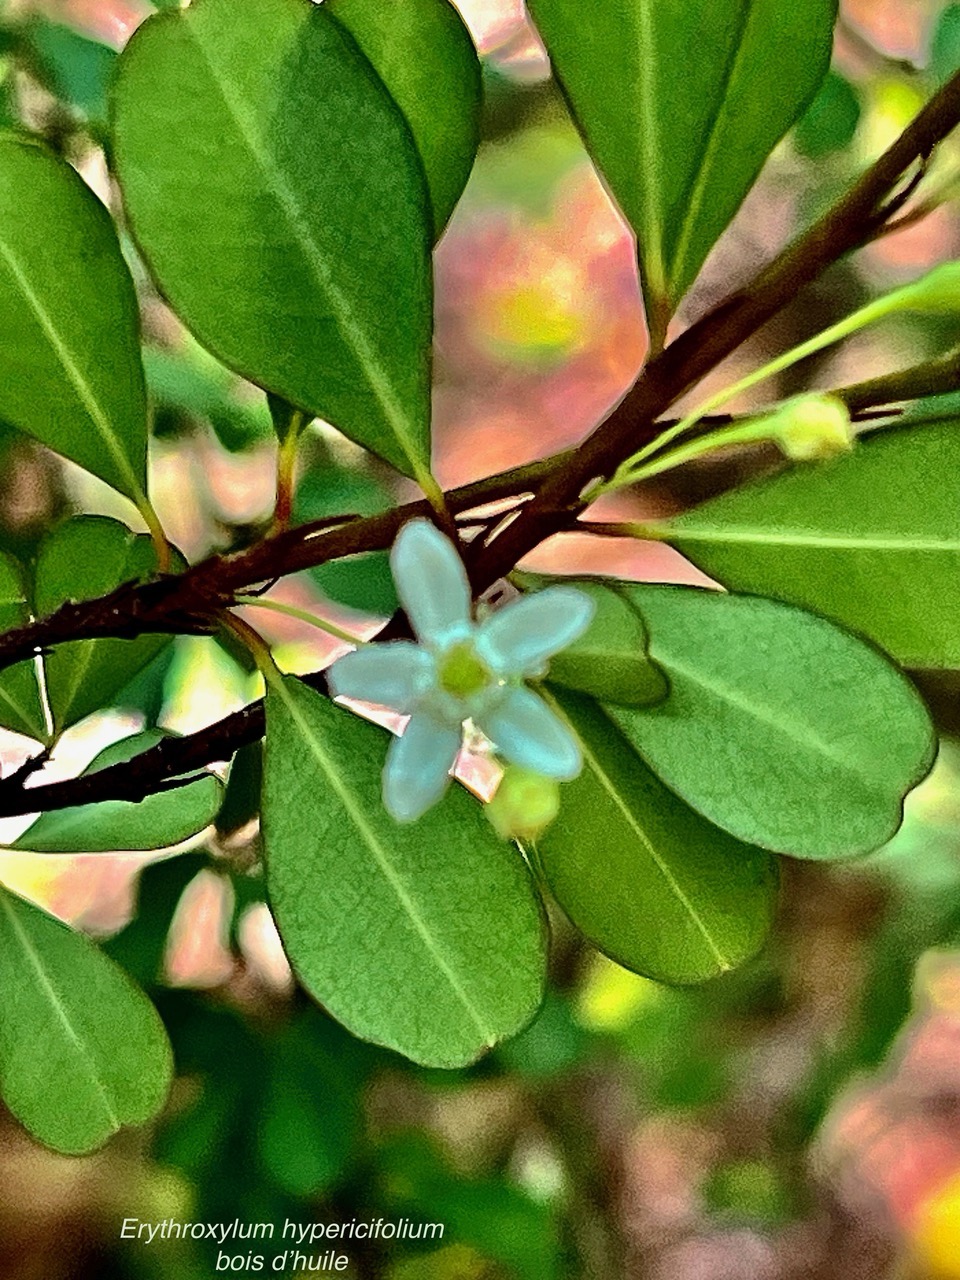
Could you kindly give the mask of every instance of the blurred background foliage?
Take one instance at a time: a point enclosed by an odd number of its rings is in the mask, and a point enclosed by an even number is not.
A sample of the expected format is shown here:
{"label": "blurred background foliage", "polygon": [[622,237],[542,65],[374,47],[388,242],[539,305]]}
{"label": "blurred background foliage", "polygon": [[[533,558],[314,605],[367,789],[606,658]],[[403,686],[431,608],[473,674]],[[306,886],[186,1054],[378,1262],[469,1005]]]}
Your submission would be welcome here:
{"label": "blurred background foliage", "polygon": [[[36,1148],[9,1118],[0,1120],[0,1274],[13,1280],[68,1277],[186,1280],[212,1274],[217,1246],[203,1242],[133,1243],[118,1238],[122,1218],[272,1221],[410,1217],[445,1223],[443,1241],[350,1245],[351,1276],[401,1280],[707,1280],[949,1280],[960,1275],[960,744],[960,679],[916,673],[945,737],[937,769],[909,801],[903,831],[879,854],[845,867],[785,863],[790,888],[774,939],[756,962],[702,989],[668,990],[617,969],[556,920],[551,994],[536,1024],[468,1072],[428,1072],[353,1040],[296,991],[264,903],[254,807],[260,748],[245,748],[234,761],[216,827],[173,857],[0,855],[0,878],[96,935],[156,999],[177,1051],[178,1082],[156,1131],[124,1134],[96,1157],[68,1160]],[[449,485],[573,444],[633,381],[647,346],[631,242],[571,128],[539,44],[514,0],[465,0],[461,7],[485,56],[485,135],[471,183],[437,251],[436,470]],[[930,91],[960,66],[960,5],[928,0],[843,0],[833,70],[801,123],[776,153],[682,309],[682,325],[740,282],[842,189],[901,129]],[[265,399],[198,347],[163,306],[127,242],[142,298],[146,367],[153,399],[152,491],[171,537],[190,558],[244,543],[271,518],[275,446]],[[0,122],[27,125],[67,157],[119,215],[108,168],[107,88],[117,49],[152,8],[142,0],[0,0]],[[256,680],[238,654],[208,639],[178,639],[117,698],[119,703],[66,733],[54,767],[76,772],[109,743],[143,728],[191,731],[256,695]],[[866,299],[958,253],[958,216],[948,200],[831,271],[717,374],[717,385],[835,320]],[[109,490],[0,423],[0,545],[28,561],[49,525],[75,509],[124,516]],[[378,510],[405,492],[395,479],[326,427],[315,426],[305,446],[295,519]],[[893,322],[785,375],[779,392],[846,383],[910,364],[960,338],[955,322],[913,318]],[[384,556],[369,555],[303,575],[278,587],[277,597],[362,627],[395,607]],[[703,577],[666,547],[566,537],[540,550],[531,566],[697,583]],[[733,485],[766,463],[747,451],[672,474],[661,488],[610,500],[615,518],[665,514]],[[314,669],[333,651],[293,619],[269,622],[288,667]],[[949,196],[959,171],[960,142],[947,142],[935,164],[934,187]],[[30,754],[31,744],[5,733],[0,743],[5,773]],[[26,821],[0,831],[10,844]]]}

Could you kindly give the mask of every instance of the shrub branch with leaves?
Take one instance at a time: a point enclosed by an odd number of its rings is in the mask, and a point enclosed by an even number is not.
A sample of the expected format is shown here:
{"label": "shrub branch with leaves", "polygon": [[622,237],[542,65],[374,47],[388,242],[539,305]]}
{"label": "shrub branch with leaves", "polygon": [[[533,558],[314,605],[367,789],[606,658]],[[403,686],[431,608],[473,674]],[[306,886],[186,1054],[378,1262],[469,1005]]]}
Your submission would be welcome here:
{"label": "shrub branch with leaves", "polygon": [[[668,983],[702,982],[753,957],[770,931],[778,890],[777,857],[844,858],[874,850],[898,828],[904,796],[930,769],[936,745],[928,714],[902,667],[956,667],[960,659],[960,446],[954,421],[911,421],[910,403],[958,386],[958,354],[736,419],[716,414],[728,396],[713,396],[679,421],[663,415],[825,270],[922,205],[930,157],[960,120],[960,75],[947,82],[853,187],[747,284],[669,341],[668,324],[771,152],[813,98],[828,69],[836,6],[829,0],[649,4],[536,0],[531,10],[584,143],[636,238],[651,353],[633,388],[576,448],[444,493],[431,470],[432,253],[469,176],[480,137],[481,65],[465,27],[447,1],[197,0],[146,20],[118,59],[107,150],[128,229],[162,296],[207,350],[267,394],[280,448],[275,524],[243,548],[187,565],[168,541],[147,493],[148,410],[134,285],[111,216],[68,163],[22,132],[0,137],[0,417],[108,483],[141,513],[147,536],[101,517],[76,516],[49,534],[29,568],[0,559],[0,722],[42,744],[35,758],[0,782],[0,816],[42,812],[18,847],[48,852],[163,848],[205,828],[221,807],[222,785],[206,768],[265,738],[262,813],[268,895],[290,961],[304,987],[352,1032],[431,1066],[464,1066],[536,1016],[546,973],[545,890],[595,946],[631,970]],[[10,1108],[39,1139],[64,1151],[88,1150],[162,1106],[172,1065],[151,1004],[92,942],[0,888],[0,1087]],[[389,813],[379,798],[388,733],[331,698],[326,675],[280,676],[263,639],[234,613],[279,577],[420,539],[417,562],[397,575],[421,648],[399,612],[378,636],[389,659],[343,658],[332,689],[416,714],[387,771]],[[41,770],[62,732],[110,700],[174,636],[224,633],[247,644],[266,675],[266,699],[182,739],[149,733],[104,752],[80,778],[46,783]],[[419,485],[424,497],[381,512],[292,525],[298,445],[318,417]],[[716,578],[726,592],[602,580],[552,581],[516,571],[521,559],[554,534],[570,530],[667,541]],[[595,498],[740,442],[779,442],[785,465],[679,516],[642,525],[591,519]],[[743,380],[743,387],[903,305],[955,311],[960,295],[952,266],[884,299]],[[488,820],[478,799],[443,779],[471,716],[514,765]],[[469,605],[507,575],[527,599],[473,623]],[[55,1096],[43,1086],[53,1044],[61,1067]]]}

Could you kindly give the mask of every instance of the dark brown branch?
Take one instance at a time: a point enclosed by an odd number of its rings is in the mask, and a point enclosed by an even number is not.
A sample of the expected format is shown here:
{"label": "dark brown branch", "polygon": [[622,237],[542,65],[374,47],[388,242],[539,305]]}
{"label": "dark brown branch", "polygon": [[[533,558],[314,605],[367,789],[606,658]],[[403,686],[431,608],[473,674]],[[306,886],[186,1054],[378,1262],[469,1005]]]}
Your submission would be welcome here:
{"label": "dark brown branch", "polygon": [[[23,787],[23,780],[34,772],[34,762],[44,763],[45,753],[29,762],[14,774],[0,781],[0,818],[66,808],[108,800],[141,801],[151,794],[187,784],[209,764],[229,761],[237,750],[261,739],[264,731],[264,704],[260,699],[199,732],[179,737],[168,737],[133,758],[76,778],[30,787]],[[304,679],[319,691],[327,693],[326,673],[318,672]]]}
{"label": "dark brown branch", "polygon": [[[201,731],[183,737],[167,739],[130,760],[78,778],[24,789],[23,782],[45,763],[46,753],[34,758],[14,774],[0,781],[0,818],[30,812],[51,810],[114,799],[139,801],[161,789],[186,784],[196,772],[217,761],[228,761],[237,749],[261,739],[264,729],[263,703],[258,701]],[[904,371],[836,390],[854,415],[866,413],[873,405],[887,405],[906,399],[954,389],[960,376],[960,350],[947,356]],[[628,533],[624,525],[592,522],[587,525],[571,516],[570,525],[591,533],[621,537]],[[316,689],[326,691],[325,672],[318,672],[304,678]],[[734,421],[728,414],[704,419],[712,427]]]}
{"label": "dark brown branch", "polygon": [[219,721],[201,732],[179,738],[166,738],[151,748],[131,759],[76,778],[24,788],[15,774],[0,781],[0,817],[60,809],[111,799],[120,799],[137,802],[158,791],[185,784],[193,779],[188,776],[216,761],[228,761],[239,747],[259,739],[264,732],[263,702],[257,702]]}
{"label": "dark brown branch", "polygon": [[[327,519],[269,536],[243,552],[207,558],[179,575],[169,575],[147,583],[126,583],[104,597],[64,605],[52,615],[0,634],[0,670],[34,655],[38,651],[79,638],[133,638],[144,633],[205,634],[217,628],[217,615],[232,604],[235,595],[246,588],[350,555],[389,548],[403,523],[417,515],[429,515],[431,510],[426,500],[408,503],[376,516],[349,519],[332,527]],[[525,465],[450,491],[446,496],[450,511],[458,513],[533,491],[537,482],[555,466],[563,466],[570,456],[567,451],[543,461]]]}
{"label": "dark brown branch", "polygon": [[[471,572],[478,592],[492,583],[542,540],[574,523],[582,508],[581,493],[591,480],[607,476],[665,424],[654,425],[671,404],[751,336],[801,289],[847,253],[868,241],[899,208],[912,186],[894,189],[960,121],[960,78],[958,74],[931,99],[905,131],[839,202],[745,288],[733,294],[652,360],[616,409],[577,450],[450,492],[447,506],[455,513],[527,491],[535,495],[503,533],[472,557]],[[0,636],[0,667],[30,656],[43,646],[81,637],[136,635],[148,630],[210,630],[216,614],[243,588],[340,557],[389,546],[404,521],[427,510],[426,502],[408,504],[380,515],[320,530],[307,526],[269,537],[243,553],[206,560],[180,576],[141,586],[127,586],[100,600],[66,607],[51,618]],[[0,817],[112,799],[140,799],[181,775],[231,756],[237,748],[262,736],[263,704],[256,703],[198,733],[158,745],[135,759],[83,778],[31,788],[0,782]],[[892,400],[892,379],[846,390],[858,409]],[[311,680],[322,685],[322,672]]]}

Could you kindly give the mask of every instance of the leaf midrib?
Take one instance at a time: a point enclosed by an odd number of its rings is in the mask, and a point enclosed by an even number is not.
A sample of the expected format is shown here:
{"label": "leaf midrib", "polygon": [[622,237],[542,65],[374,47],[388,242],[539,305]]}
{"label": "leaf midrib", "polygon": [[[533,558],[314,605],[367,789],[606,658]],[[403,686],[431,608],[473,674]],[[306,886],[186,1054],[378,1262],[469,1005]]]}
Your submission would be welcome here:
{"label": "leaf midrib", "polygon": [[487,1045],[493,1045],[497,1038],[494,1029],[488,1026],[470,999],[454,969],[442,954],[416,904],[392,866],[389,856],[340,777],[339,772],[327,755],[317,737],[291,697],[283,680],[271,683],[271,691],[281,696],[285,707],[307,742],[315,759],[365,843],[431,959],[443,976]]}
{"label": "leaf midrib", "polygon": [[638,33],[640,44],[638,62],[640,67],[646,67],[646,75],[641,70],[636,77],[641,123],[638,142],[641,154],[641,173],[646,176],[644,199],[643,257],[650,291],[661,298],[667,289],[661,222],[652,196],[664,189],[661,162],[660,132],[655,100],[658,75],[656,42],[653,29],[652,0],[637,0]]}
{"label": "leaf midrib", "polygon": [[[862,785],[866,794],[877,795],[881,790],[875,785],[874,770],[868,766],[860,767],[843,748],[822,737],[813,727],[798,720],[788,720],[775,708],[769,709],[761,703],[752,702],[733,686],[724,682],[720,676],[712,678],[701,668],[689,667],[673,653],[658,652],[655,657],[668,674],[674,672],[763,725],[784,735],[813,754],[818,752],[839,766]],[[658,709],[652,706],[650,713],[655,715]],[[656,641],[654,637],[651,648],[656,648]]]}
{"label": "leaf midrib", "polygon": [[960,553],[960,538],[931,538],[912,536],[900,537],[871,534],[828,534],[805,530],[792,530],[742,526],[729,528],[719,525],[694,528],[676,526],[668,533],[668,541],[674,542],[731,543],[731,544],[809,547],[837,550],[866,551]]}
{"label": "leaf midrib", "polygon": [[93,389],[77,364],[65,340],[61,336],[55,323],[31,285],[20,263],[7,241],[0,237],[0,253],[29,307],[33,313],[87,413],[99,432],[121,475],[125,476],[130,487],[127,495],[137,501],[144,498],[143,487],[132,467],[107,415]]}
{"label": "leaf midrib", "polygon": [[677,288],[677,281],[682,278],[682,268],[688,255],[693,230],[698,218],[712,170],[713,157],[719,144],[720,124],[742,58],[745,41],[744,36],[752,16],[753,0],[745,0],[731,53],[725,65],[717,109],[713,115],[701,150],[695,180],[685,204],[685,212],[676,244],[668,285],[671,299]]}
{"label": "leaf midrib", "polygon": [[[577,737],[580,743],[584,761],[593,772],[602,788],[613,802],[641,844],[646,850],[650,859],[700,934],[713,957],[722,970],[726,971],[733,967],[733,961],[725,956],[714,939],[705,921],[625,802],[613,781],[606,772],[582,736],[578,732]],[[557,714],[563,715],[557,702],[543,690],[543,696]],[[598,708],[616,735],[622,736],[618,727],[602,709]]]}

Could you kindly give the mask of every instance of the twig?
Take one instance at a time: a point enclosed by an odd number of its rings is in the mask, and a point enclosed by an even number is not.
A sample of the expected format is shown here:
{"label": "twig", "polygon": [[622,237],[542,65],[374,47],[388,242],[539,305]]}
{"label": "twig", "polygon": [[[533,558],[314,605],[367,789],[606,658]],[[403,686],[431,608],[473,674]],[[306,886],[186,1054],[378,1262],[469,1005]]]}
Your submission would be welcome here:
{"label": "twig", "polygon": [[862,415],[871,408],[960,390],[960,347],[943,356],[916,366],[840,388],[833,393],[845,402],[852,415]]}

